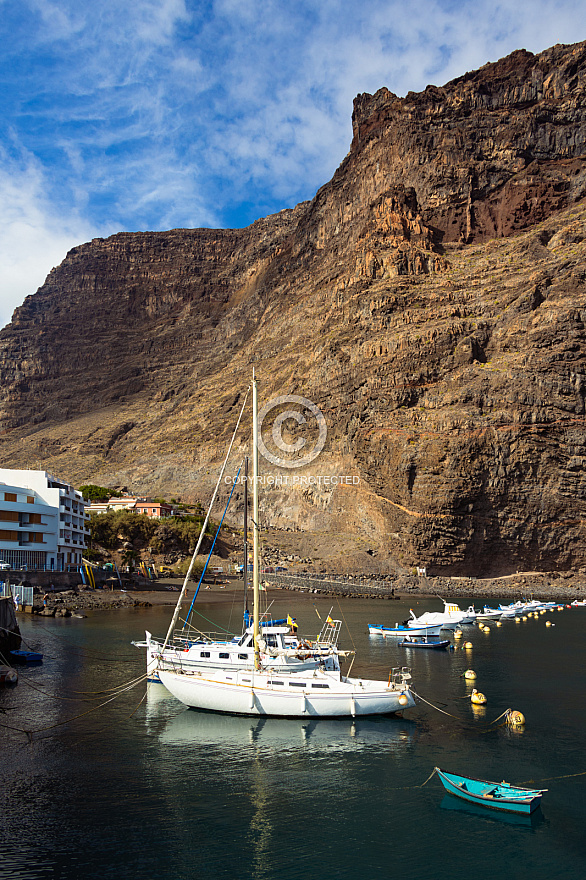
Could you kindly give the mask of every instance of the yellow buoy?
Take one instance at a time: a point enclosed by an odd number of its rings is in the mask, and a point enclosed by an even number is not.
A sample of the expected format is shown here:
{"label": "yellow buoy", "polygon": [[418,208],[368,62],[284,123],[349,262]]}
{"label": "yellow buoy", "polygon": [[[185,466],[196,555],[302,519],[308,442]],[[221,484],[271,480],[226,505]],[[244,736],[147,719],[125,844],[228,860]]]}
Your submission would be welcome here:
{"label": "yellow buoy", "polygon": [[467,641],[464,646],[464,648],[469,650],[473,648],[473,644],[469,641]]}
{"label": "yellow buoy", "polygon": [[476,674],[473,670],[469,669],[465,671],[464,675],[465,679],[469,680],[473,680],[477,678]]}
{"label": "yellow buoy", "polygon": [[523,714],[519,711],[515,710],[509,710],[506,714],[506,723],[512,726],[519,727],[525,725],[525,718]]}
{"label": "yellow buoy", "polygon": [[485,705],[487,701],[485,695],[479,692],[474,688],[471,694],[471,702],[476,705]]}
{"label": "yellow buoy", "polygon": [[552,625],[551,621],[547,620],[549,621],[546,621],[545,626],[547,627],[551,627]]}
{"label": "yellow buoy", "polygon": [[520,618],[524,621],[525,621],[529,618],[527,616],[523,616]]}
{"label": "yellow buoy", "polygon": [[515,617],[515,623],[517,623],[517,624],[521,622],[521,618],[519,617]]}
{"label": "yellow buoy", "polygon": [[486,633],[490,632],[490,628],[491,629],[488,625],[484,625],[484,626],[482,629],[482,631]]}
{"label": "yellow buoy", "polygon": [[461,638],[463,634],[463,633],[460,629],[456,629],[454,632],[454,638],[457,639]]}
{"label": "yellow buoy", "polygon": [[502,623],[500,620],[496,622],[496,626],[499,627],[503,626],[502,625]]}
{"label": "yellow buoy", "polygon": [[409,702],[409,701],[405,694],[401,694],[398,700],[399,704],[402,706],[407,706]]}

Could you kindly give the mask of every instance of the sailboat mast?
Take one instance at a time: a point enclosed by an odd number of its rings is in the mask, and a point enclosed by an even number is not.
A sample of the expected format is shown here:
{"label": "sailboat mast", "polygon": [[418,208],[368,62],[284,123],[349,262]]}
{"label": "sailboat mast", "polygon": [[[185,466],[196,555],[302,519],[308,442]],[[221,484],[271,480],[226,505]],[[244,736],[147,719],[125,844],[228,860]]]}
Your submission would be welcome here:
{"label": "sailboat mast", "polygon": [[243,551],[244,555],[243,576],[243,582],[245,602],[245,611],[248,612],[248,461],[250,461],[246,455],[244,465],[245,469],[244,482],[244,521],[243,525],[244,537],[244,544]]}
{"label": "sailboat mast", "polygon": [[252,459],[253,481],[253,612],[254,654],[255,669],[260,669],[260,657],[259,644],[260,634],[259,621],[260,617],[259,582],[259,514],[258,445],[257,389],[257,382],[253,369],[252,392],[253,422],[252,429]]}

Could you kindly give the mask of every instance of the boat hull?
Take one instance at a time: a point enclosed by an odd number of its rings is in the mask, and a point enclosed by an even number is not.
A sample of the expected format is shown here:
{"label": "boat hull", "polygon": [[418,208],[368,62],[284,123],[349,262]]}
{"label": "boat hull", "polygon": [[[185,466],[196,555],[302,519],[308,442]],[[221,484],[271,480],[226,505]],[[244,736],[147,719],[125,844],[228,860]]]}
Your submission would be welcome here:
{"label": "boat hull", "polygon": [[391,637],[405,638],[407,635],[412,636],[440,636],[441,625],[434,625],[414,627],[410,626],[387,627],[382,625],[376,625],[368,624],[369,635],[381,635]]}
{"label": "boat hull", "polygon": [[448,774],[435,767],[435,771],[447,792],[468,802],[485,808],[524,815],[528,815],[540,806],[542,791],[515,788],[507,785],[471,779],[454,774]]}
{"label": "boat hull", "polygon": [[13,650],[9,652],[11,658],[14,662],[22,665],[39,664],[43,662],[43,654],[31,651],[17,650]]}
{"label": "boat hull", "polygon": [[387,686],[384,682],[374,682],[357,679],[306,676],[307,681],[289,676],[268,675],[264,673],[240,673],[229,681],[227,675],[213,676],[202,673],[178,673],[160,669],[160,680],[173,695],[188,707],[244,715],[258,715],[284,717],[349,717],[395,713],[416,705],[408,687]]}
{"label": "boat hull", "polygon": [[400,647],[411,648],[417,648],[437,650],[447,650],[451,643],[449,639],[441,640],[430,640],[425,638],[413,639],[410,638],[402,640],[399,644]]}

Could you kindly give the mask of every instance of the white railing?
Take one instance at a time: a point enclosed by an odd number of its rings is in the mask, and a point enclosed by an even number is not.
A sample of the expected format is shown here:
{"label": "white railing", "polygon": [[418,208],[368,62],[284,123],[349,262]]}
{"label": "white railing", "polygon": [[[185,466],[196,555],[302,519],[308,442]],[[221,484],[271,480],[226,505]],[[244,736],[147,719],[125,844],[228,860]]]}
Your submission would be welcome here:
{"label": "white railing", "polygon": [[21,585],[10,585],[4,582],[0,582],[0,597],[7,597],[11,596],[18,599],[19,604],[21,608],[26,605],[31,606],[33,605],[33,587],[25,587]]}

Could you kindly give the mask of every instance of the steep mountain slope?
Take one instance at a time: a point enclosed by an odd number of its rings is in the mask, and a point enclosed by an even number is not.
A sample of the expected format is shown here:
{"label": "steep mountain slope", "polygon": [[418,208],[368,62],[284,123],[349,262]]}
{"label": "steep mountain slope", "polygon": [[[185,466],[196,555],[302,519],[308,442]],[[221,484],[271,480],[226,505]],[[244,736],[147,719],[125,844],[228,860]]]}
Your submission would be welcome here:
{"label": "steep mountain slope", "polygon": [[[586,44],[554,47],[535,57],[523,50],[445,85],[400,99],[385,89],[355,99],[353,147],[336,173],[313,200],[239,230],[175,230],[165,233],[123,233],[74,248],[0,334],[2,457],[5,466],[43,466],[76,481],[131,485],[137,491],[205,498],[255,365],[265,401],[279,394],[301,394],[323,410],[328,438],[321,456],[304,468],[288,469],[262,462],[267,476],[288,477],[288,485],[266,486],[264,516],[274,527],[295,527],[325,535],[351,535],[383,565],[408,568],[419,562],[436,571],[487,574],[519,568],[570,568],[585,565],[584,524],[586,247],[586,48]],[[315,440],[315,428],[287,421],[288,442]],[[341,485],[328,478],[340,474],[355,478]]]}

